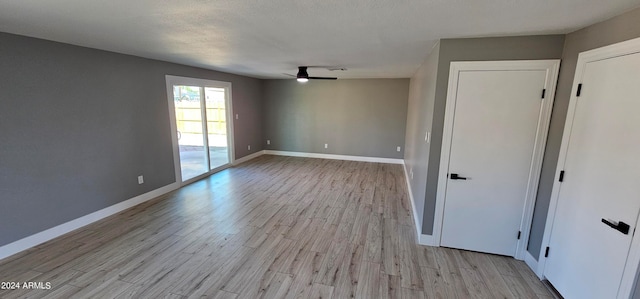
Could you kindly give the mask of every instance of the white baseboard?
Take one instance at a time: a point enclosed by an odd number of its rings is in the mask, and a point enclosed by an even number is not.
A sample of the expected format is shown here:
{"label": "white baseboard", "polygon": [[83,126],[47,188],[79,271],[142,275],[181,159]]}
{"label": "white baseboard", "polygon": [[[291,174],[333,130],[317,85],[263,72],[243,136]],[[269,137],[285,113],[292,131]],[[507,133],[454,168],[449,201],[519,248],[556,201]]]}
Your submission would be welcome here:
{"label": "white baseboard", "polygon": [[525,251],[524,257],[524,261],[527,266],[541,279],[542,277],[538,272],[538,261],[527,251]]}
{"label": "white baseboard", "polygon": [[419,239],[419,244],[422,245],[437,247],[439,247],[439,245],[438,243],[433,236],[433,235],[420,234]]}
{"label": "white baseboard", "polygon": [[393,164],[402,164],[405,162],[401,159],[386,158],[376,157],[354,156],[348,155],[323,154],[319,153],[294,152],[289,151],[285,151],[265,150],[263,154],[273,155],[298,157],[317,158],[325,159],[344,160],[350,161],[371,162]]}
{"label": "white baseboard", "polygon": [[264,152],[266,151],[262,150],[246,156],[240,158],[233,161],[232,165],[235,166],[253,159],[263,155],[266,153]]}
{"label": "white baseboard", "polygon": [[0,260],[48,241],[112,215],[172,191],[178,189],[180,185],[176,182],[143,194],[97,211],[54,227],[0,247]]}
{"label": "white baseboard", "polygon": [[417,209],[415,205],[415,202],[412,191],[411,184],[408,172],[407,171],[406,166],[403,162],[403,168],[407,185],[408,189],[409,198],[411,203],[414,222],[415,227],[417,235],[417,238],[420,244],[421,235],[422,227],[421,229],[421,224],[418,218]]}
{"label": "white baseboard", "polygon": [[438,246],[437,242],[436,242],[432,235],[421,234],[422,228],[418,218],[417,209],[415,205],[415,200],[412,192],[410,178],[403,160],[403,168],[407,184],[409,197],[411,203],[414,222],[417,235],[418,244],[422,245],[433,246]]}

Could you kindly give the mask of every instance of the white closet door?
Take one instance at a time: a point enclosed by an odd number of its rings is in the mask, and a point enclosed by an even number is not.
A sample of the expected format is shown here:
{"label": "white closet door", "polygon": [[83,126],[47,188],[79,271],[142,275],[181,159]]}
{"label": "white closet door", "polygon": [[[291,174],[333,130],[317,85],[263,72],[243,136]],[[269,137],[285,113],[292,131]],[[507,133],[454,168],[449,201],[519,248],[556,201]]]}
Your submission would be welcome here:
{"label": "white closet door", "polygon": [[569,135],[565,161],[563,182],[559,184],[559,192],[544,275],[565,298],[616,298],[624,271],[640,206],[640,54],[636,53],[586,63],[582,73],[575,75],[581,77],[582,88],[575,106],[571,130],[564,133]]}
{"label": "white closet door", "polygon": [[463,71],[459,72],[450,154],[441,240],[442,246],[506,255],[515,256],[533,159],[540,116],[543,105],[542,92],[545,87],[547,70],[528,70],[516,70]]}

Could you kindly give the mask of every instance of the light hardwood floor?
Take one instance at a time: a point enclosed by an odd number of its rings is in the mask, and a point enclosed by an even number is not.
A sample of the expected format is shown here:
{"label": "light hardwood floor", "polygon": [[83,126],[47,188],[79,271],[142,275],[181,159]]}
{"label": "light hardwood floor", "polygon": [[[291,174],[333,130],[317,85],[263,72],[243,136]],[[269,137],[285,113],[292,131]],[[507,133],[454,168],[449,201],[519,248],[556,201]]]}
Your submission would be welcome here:
{"label": "light hardwood floor", "polygon": [[0,281],[31,281],[52,283],[52,290],[0,290],[0,298],[353,298],[551,298],[551,295],[524,263],[510,258],[452,249],[416,245],[415,233],[403,170],[399,165],[287,157],[263,156],[241,165],[221,172],[162,197],[135,207],[0,262]]}

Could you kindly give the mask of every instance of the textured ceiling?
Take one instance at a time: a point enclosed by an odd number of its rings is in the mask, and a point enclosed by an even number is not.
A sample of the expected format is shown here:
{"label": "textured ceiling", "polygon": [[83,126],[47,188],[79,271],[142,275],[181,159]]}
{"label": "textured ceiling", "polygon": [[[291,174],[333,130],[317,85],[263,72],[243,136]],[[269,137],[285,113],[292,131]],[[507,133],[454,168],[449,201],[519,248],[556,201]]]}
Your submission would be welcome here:
{"label": "textured ceiling", "polygon": [[262,78],[283,78],[282,73],[295,74],[297,65],[345,66],[349,71],[338,73],[314,69],[308,70],[311,76],[336,75],[342,78],[411,77],[437,40],[443,38],[566,33],[611,17],[640,5],[640,0],[345,0],[217,0],[180,0],[176,1],[160,0],[0,0],[0,31],[36,37],[73,44]]}

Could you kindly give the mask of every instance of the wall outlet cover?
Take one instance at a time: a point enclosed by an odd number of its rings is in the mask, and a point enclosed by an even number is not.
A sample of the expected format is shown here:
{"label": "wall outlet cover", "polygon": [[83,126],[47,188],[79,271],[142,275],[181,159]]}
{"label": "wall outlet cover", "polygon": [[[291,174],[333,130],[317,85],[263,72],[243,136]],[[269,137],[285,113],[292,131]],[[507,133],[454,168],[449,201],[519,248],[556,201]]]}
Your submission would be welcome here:
{"label": "wall outlet cover", "polygon": [[144,183],[144,179],[143,175],[139,175],[141,176],[138,176],[138,184],[142,184]]}

